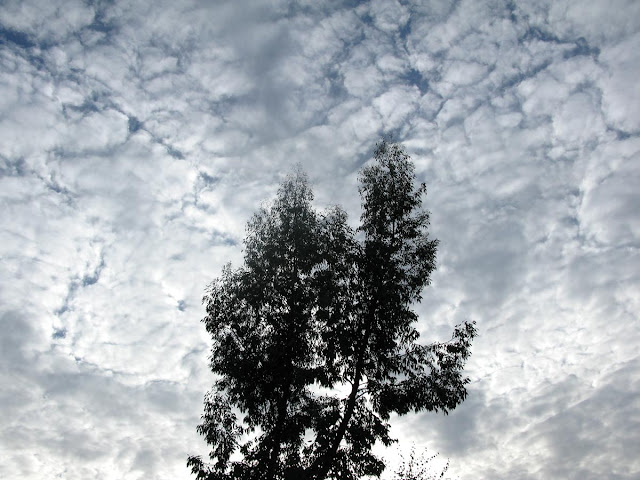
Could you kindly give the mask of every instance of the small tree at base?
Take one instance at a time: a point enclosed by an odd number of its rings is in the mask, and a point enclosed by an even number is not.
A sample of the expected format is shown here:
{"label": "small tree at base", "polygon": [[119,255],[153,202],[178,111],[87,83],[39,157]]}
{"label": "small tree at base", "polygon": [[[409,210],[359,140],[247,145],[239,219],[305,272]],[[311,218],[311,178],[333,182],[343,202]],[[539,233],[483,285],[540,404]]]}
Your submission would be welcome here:
{"label": "small tree at base", "polygon": [[434,471],[432,463],[438,456],[438,454],[427,456],[426,451],[422,454],[416,454],[415,447],[412,447],[408,460],[403,457],[401,464],[396,468],[393,480],[443,480],[449,468],[449,460],[439,471]]}
{"label": "small tree at base", "polygon": [[376,149],[374,163],[361,171],[359,189],[362,200],[361,226],[355,232],[348,226],[346,213],[338,207],[319,214],[311,205],[313,196],[305,175],[299,170],[285,179],[272,206],[259,210],[248,224],[243,266],[235,270],[226,265],[220,278],[211,283],[203,300],[207,313],[203,320],[213,340],[210,368],[219,378],[205,400],[205,412],[198,430],[212,447],[209,466],[198,457],[190,457],[188,463],[198,480],[302,479],[319,480],[327,478],[350,480],[381,475],[385,464],[370,451],[376,441],[391,445],[389,414],[425,410],[449,412],[467,397],[463,370],[476,331],[472,322],[457,326],[449,342],[418,344],[417,317],[411,306],[418,302],[434,268],[438,242],[428,236],[429,213],[421,208],[425,185],[415,186],[414,166],[401,146],[383,141]]}

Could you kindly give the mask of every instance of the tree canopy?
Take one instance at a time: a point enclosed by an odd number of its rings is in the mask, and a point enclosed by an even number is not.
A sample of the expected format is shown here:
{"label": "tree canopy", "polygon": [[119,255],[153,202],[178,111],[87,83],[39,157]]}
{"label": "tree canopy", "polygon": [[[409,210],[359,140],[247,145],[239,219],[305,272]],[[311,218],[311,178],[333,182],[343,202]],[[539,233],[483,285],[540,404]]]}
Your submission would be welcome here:
{"label": "tree canopy", "polygon": [[447,460],[445,464],[438,467],[431,463],[439,456],[439,453],[428,455],[426,449],[421,453],[416,453],[415,446],[412,446],[409,456],[401,455],[401,461],[394,473],[393,480],[442,480],[449,469],[449,461]]}
{"label": "tree canopy", "polygon": [[259,210],[248,224],[244,247],[244,264],[235,270],[229,264],[209,286],[203,301],[206,307],[205,325],[213,340],[210,365],[218,380],[205,398],[204,414],[198,429],[211,447],[209,465],[194,455],[187,462],[198,480],[300,479],[317,480],[328,478],[349,480],[381,475],[385,464],[370,451],[375,442],[391,444],[389,415],[427,410],[449,412],[465,399],[468,380],[462,374],[476,330],[472,322],[456,326],[450,341],[426,344],[418,343],[417,316],[413,309],[435,268],[438,241],[429,237],[429,213],[421,207],[426,185],[415,185],[414,164],[400,145],[384,141],[377,146],[372,164],[362,169],[358,182],[362,205],[360,228],[354,231],[348,224],[346,213],[338,206],[319,213],[312,205],[313,195],[306,175],[298,169],[281,184],[274,203]]}

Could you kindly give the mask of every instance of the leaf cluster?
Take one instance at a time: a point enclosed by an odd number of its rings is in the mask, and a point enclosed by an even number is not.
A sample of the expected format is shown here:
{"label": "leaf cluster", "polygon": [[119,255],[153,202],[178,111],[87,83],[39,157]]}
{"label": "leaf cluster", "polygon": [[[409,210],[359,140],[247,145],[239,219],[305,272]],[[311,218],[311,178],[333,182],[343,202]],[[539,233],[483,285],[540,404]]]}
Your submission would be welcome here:
{"label": "leaf cluster", "polygon": [[463,369],[476,328],[470,322],[456,328],[450,341],[425,345],[418,343],[417,316],[412,309],[434,271],[438,241],[428,236],[429,213],[421,208],[426,186],[414,187],[415,172],[409,157],[399,145],[382,142],[375,151],[375,162],[361,171],[359,188],[363,207],[360,227],[355,231],[348,226],[346,213],[338,206],[321,213],[312,208],[313,195],[306,176],[298,169],[283,182],[272,205],[257,212],[247,226],[243,265],[237,269],[225,265],[221,277],[211,283],[203,300],[206,307],[205,325],[213,340],[209,367],[218,376],[212,391],[205,399],[205,412],[198,430],[211,446],[209,466],[198,457],[190,457],[188,464],[198,479],[357,479],[367,475],[380,476],[385,464],[370,452],[376,441],[390,445],[389,415],[425,410],[449,412],[467,397]]}

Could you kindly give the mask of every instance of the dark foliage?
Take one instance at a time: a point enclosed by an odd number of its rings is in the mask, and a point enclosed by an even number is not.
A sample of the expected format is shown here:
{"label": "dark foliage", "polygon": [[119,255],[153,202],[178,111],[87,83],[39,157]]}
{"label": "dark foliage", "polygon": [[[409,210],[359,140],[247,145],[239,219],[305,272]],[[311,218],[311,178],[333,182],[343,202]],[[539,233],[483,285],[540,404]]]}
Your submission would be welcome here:
{"label": "dark foliage", "polygon": [[375,153],[375,163],[363,169],[359,178],[363,210],[358,232],[348,227],[346,215],[339,207],[320,214],[311,206],[312,195],[306,176],[299,171],[285,179],[272,206],[258,211],[247,226],[244,265],[236,270],[226,265],[221,276],[210,285],[204,298],[207,314],[203,320],[213,341],[210,367],[218,379],[205,400],[205,412],[198,430],[212,447],[209,466],[198,457],[189,457],[188,464],[198,479],[357,479],[367,475],[379,476],[385,465],[370,452],[375,441],[391,444],[388,421],[392,412],[400,414],[423,410],[448,412],[464,400],[466,393],[463,369],[476,330],[471,322],[456,327],[450,342],[419,345],[413,304],[420,301],[423,288],[430,283],[438,242],[428,236],[429,214],[421,208],[426,186],[414,187],[414,168],[407,154],[396,144],[381,142]]}
{"label": "dark foliage", "polygon": [[437,458],[438,454],[427,456],[426,453],[417,455],[413,446],[408,459],[403,457],[402,462],[396,470],[393,479],[396,480],[442,480],[449,469],[449,462],[447,461],[443,468],[438,472],[433,470],[431,462]]}

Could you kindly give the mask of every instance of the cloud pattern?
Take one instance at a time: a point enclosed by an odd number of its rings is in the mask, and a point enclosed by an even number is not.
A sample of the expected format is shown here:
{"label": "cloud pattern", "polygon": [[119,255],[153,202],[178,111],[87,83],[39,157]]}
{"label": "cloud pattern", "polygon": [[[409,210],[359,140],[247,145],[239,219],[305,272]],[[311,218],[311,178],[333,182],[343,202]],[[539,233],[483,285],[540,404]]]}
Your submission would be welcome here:
{"label": "cloud pattern", "polygon": [[465,477],[494,479],[593,478],[631,479],[640,476],[640,400],[639,312],[640,182],[640,3],[631,1],[439,1],[435,0],[154,2],[7,0],[0,11],[0,261],[0,384],[0,478],[187,478],[186,455],[207,451],[195,429],[211,377],[207,369],[208,339],[200,322],[202,290],[227,261],[240,262],[244,223],[297,161],[313,179],[317,205],[343,204],[355,225],[360,214],[356,172],[371,156],[373,145],[386,132],[405,144],[428,188],[433,233],[441,242],[438,271],[419,308],[425,340],[445,339],[456,322],[473,318],[481,331],[468,369],[472,380],[467,401],[448,417],[425,414],[394,419],[394,432],[403,446],[415,442],[452,459],[450,472]]}

